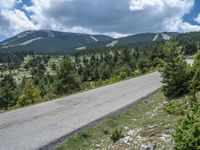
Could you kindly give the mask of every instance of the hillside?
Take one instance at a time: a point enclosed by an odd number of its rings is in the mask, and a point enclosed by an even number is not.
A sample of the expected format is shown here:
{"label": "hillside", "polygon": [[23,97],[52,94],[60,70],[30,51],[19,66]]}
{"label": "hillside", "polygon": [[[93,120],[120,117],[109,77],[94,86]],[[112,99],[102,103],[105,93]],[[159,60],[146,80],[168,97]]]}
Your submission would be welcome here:
{"label": "hillside", "polygon": [[68,53],[76,51],[81,51],[86,49],[101,48],[111,48],[119,46],[134,45],[149,44],[157,42],[165,41],[172,37],[177,37],[178,41],[183,45],[187,47],[188,44],[191,50],[191,42],[195,39],[196,43],[195,44],[199,45],[200,37],[200,32],[182,33],[171,32],[153,33],[145,33],[133,35],[116,39],[108,36],[102,35],[93,35],[76,33],[62,32],[47,30],[28,30],[30,31],[25,31],[13,37],[9,38],[4,41],[0,42],[0,52],[11,52],[28,51],[28,52],[32,51],[42,53],[50,52],[52,53],[59,52],[63,52]]}
{"label": "hillside", "polygon": [[25,51],[46,52],[70,52],[74,50],[76,48],[90,43],[94,43],[99,41],[103,41],[112,40],[112,38],[108,36],[100,35],[94,35],[75,33],[62,32],[47,30],[42,30],[34,31],[36,30],[32,30],[28,31],[25,31],[0,43],[0,51]]}

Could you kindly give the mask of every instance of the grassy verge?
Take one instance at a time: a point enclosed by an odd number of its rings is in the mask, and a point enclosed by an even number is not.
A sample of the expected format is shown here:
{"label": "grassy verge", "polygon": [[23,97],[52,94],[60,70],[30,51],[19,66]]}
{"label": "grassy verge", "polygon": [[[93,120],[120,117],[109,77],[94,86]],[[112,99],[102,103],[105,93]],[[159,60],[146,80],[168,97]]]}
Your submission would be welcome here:
{"label": "grassy verge", "polygon": [[[76,134],[69,138],[56,148],[58,150],[78,150],[83,149],[81,150],[96,149],[111,149],[116,150],[127,149],[136,150],[141,148],[141,146],[148,145],[152,145],[158,149],[171,149],[173,142],[171,137],[172,129],[174,128],[177,118],[175,115],[171,115],[163,110],[163,106],[165,102],[165,99],[162,92],[158,92],[141,103],[134,107],[128,110],[127,112],[105,119],[98,124],[84,129],[84,130]],[[112,133],[117,129],[121,129],[124,136],[124,138],[115,143],[111,139]]]}

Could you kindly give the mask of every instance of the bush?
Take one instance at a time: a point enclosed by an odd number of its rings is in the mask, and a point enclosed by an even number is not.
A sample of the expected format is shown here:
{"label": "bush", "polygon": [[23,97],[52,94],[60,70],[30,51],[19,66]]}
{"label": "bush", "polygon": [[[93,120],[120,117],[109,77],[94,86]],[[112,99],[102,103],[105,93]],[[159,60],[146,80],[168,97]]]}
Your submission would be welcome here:
{"label": "bush", "polygon": [[111,136],[111,140],[115,143],[116,142],[120,139],[124,137],[123,132],[122,134],[122,129],[115,129]]}
{"label": "bush", "polygon": [[197,72],[190,82],[189,91],[190,89],[190,98],[188,102],[189,104],[189,109],[187,112],[187,114],[179,119],[174,132],[173,136],[175,143],[175,149],[180,150],[199,150],[200,148],[200,106],[200,101],[196,95],[197,95],[197,93],[199,85],[197,84],[198,78],[198,74]]}
{"label": "bush", "polygon": [[187,107],[186,102],[184,101],[172,101],[164,105],[164,110],[170,114],[180,115],[184,115],[186,111]]}
{"label": "bush", "polygon": [[21,96],[19,97],[17,103],[17,107],[23,107],[23,106],[32,104],[36,103],[41,102],[41,92],[39,88],[33,84],[32,80],[27,80],[25,83],[25,84],[23,88]]}
{"label": "bush", "polygon": [[141,73],[138,69],[136,70],[133,72],[132,71],[132,76],[137,76],[141,75]]}
{"label": "bush", "polygon": [[121,72],[119,76],[120,76],[120,79],[124,79],[127,78],[127,73],[125,72]]}
{"label": "bush", "polygon": [[180,150],[196,150],[200,149],[200,116],[199,118],[200,113],[199,112],[197,113],[191,112],[186,115],[187,116],[181,117],[181,118],[178,122],[174,133],[173,136],[173,137],[175,141],[175,149]]}
{"label": "bush", "polygon": [[106,136],[107,135],[109,134],[109,130],[105,129],[104,128],[103,132]]}

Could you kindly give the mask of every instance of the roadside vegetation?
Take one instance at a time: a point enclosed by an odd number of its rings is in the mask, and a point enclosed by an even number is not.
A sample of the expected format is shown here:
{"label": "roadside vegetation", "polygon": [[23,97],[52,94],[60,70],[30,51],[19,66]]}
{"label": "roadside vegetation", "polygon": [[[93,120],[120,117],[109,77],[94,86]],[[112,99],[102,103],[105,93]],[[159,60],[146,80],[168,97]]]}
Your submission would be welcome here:
{"label": "roadside vegetation", "polygon": [[160,91],[138,104],[134,106],[126,112],[103,120],[101,122],[86,128],[81,131],[81,132],[76,134],[69,138],[57,147],[54,149],[61,150],[77,150],[100,149],[119,150],[123,149],[132,150],[139,150],[137,149],[152,147],[157,150],[163,149],[167,150],[173,148],[173,140],[171,136],[175,127],[178,116],[173,114],[168,113],[163,109],[166,104],[165,98],[162,92]]}
{"label": "roadside vegetation", "polygon": [[67,139],[63,144],[59,145],[56,149],[60,150],[71,149],[137,149],[171,149],[184,150],[188,149],[195,150],[199,149],[200,141],[200,121],[199,117],[200,109],[200,99],[198,99],[200,87],[200,52],[198,51],[194,59],[194,64],[191,66],[186,63],[184,54],[176,39],[171,39],[166,42],[163,48],[164,56],[161,61],[159,71],[161,72],[163,79],[163,86],[162,90],[147,99],[142,103],[135,106],[126,112],[103,120],[101,123],[85,129],[79,133]]}
{"label": "roadside vegetation", "polygon": [[15,53],[9,54],[4,53],[0,58],[0,108],[2,112],[9,109],[17,108],[53,99],[58,97],[93,88],[113,83],[122,80],[133,77],[155,70],[158,64],[155,60],[155,55],[146,49],[142,49],[139,51],[130,47],[125,47],[117,51],[112,51],[93,54],[81,54],[77,53],[69,55],[61,54],[37,55],[33,53]]}
{"label": "roadside vegetation", "polygon": [[[163,86],[162,90],[142,103],[122,114],[103,120],[100,124],[87,128],[70,138],[56,149],[136,149],[144,148],[165,149],[169,149],[173,148],[179,150],[189,149],[194,150],[199,149],[200,141],[200,121],[199,117],[200,113],[200,101],[199,97],[200,83],[200,53],[194,43],[188,45],[190,50],[185,46],[180,46],[176,39],[172,38],[164,44],[154,44],[150,46],[132,47],[124,47],[117,50],[101,51],[95,50],[93,54],[83,51],[69,55],[61,54],[52,54],[46,55],[30,53],[5,53],[0,56],[0,107],[1,111],[12,109],[50,100],[58,97],[88,89],[94,88],[143,74],[158,69],[163,77]],[[192,54],[196,53],[193,66],[186,64],[184,52],[187,54]]]}

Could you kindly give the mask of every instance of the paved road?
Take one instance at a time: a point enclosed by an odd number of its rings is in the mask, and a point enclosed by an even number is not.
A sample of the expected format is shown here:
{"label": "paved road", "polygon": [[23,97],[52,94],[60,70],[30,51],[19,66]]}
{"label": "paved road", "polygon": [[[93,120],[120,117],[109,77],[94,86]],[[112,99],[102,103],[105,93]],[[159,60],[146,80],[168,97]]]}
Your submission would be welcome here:
{"label": "paved road", "polygon": [[120,109],[129,105],[153,92],[161,87],[161,78],[159,72],[155,72],[150,74],[139,77],[96,89],[52,101],[24,108],[1,114],[0,115],[0,150],[27,150],[38,149],[55,141],[60,138],[69,134],[76,130],[109,114]]}

